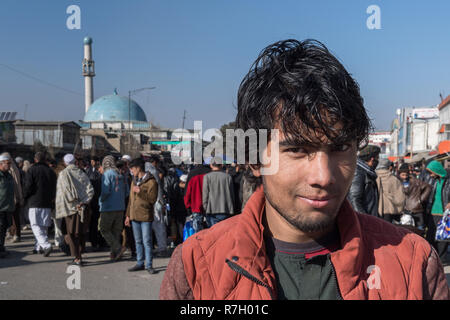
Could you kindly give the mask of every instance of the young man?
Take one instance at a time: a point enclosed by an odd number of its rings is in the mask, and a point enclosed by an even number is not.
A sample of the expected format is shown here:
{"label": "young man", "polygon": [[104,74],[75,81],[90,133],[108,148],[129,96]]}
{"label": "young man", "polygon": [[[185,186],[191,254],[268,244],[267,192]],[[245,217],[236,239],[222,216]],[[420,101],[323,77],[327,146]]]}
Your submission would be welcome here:
{"label": "young man", "polygon": [[359,152],[356,171],[348,195],[348,199],[355,210],[359,212],[375,216],[379,216],[378,209],[379,197],[379,193],[376,180],[377,180],[377,175],[375,171],[379,161],[380,148],[377,146],[368,145]]}
{"label": "young man", "polygon": [[212,171],[206,174],[203,179],[202,198],[203,207],[205,209],[207,226],[211,227],[215,224],[229,217],[234,213],[235,199],[233,181],[231,176],[227,173],[222,171],[222,165],[220,161],[222,159],[212,159],[210,166]]}
{"label": "young man", "polygon": [[154,217],[154,205],[156,202],[158,194],[158,185],[151,173],[145,171],[145,163],[142,159],[138,158],[131,161],[129,166],[133,176],[131,187],[130,194],[126,215],[125,226],[132,227],[137,253],[137,264],[128,271],[137,271],[146,269],[149,274],[154,274],[152,250],[153,245],[152,240],[152,224]]}
{"label": "young man", "polygon": [[[189,238],[174,251],[160,289],[160,299],[446,299],[450,297],[443,269],[436,253],[426,241],[419,236],[370,215],[357,213],[346,199],[356,168],[356,156],[358,147],[367,137],[370,125],[357,84],[337,59],[319,42],[287,40],[270,45],[262,52],[241,84],[238,95],[237,127],[244,130],[279,129],[279,144],[270,140],[265,148],[261,145],[259,151],[268,150],[262,162],[252,166],[252,170],[262,183],[248,201],[242,213],[226,220]],[[270,167],[278,156],[279,170],[271,175],[261,175]]]}
{"label": "young man", "polygon": [[52,246],[48,240],[48,228],[51,224],[51,210],[55,204],[57,176],[53,169],[49,167],[46,161],[45,153],[37,152],[34,158],[35,163],[28,171],[26,177],[24,189],[24,198],[26,199],[29,210],[29,218],[32,230],[36,240],[35,250],[32,252],[39,252],[42,248],[45,258],[52,252]]}

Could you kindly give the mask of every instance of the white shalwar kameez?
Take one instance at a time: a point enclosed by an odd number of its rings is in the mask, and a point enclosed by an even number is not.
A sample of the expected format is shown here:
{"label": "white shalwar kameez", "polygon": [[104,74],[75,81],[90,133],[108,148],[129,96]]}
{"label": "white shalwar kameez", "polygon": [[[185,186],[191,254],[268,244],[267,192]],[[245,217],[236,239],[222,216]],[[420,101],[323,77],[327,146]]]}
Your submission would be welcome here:
{"label": "white shalwar kameez", "polygon": [[36,240],[35,249],[37,252],[41,248],[45,250],[52,246],[48,240],[48,233],[47,235],[48,228],[51,224],[51,208],[29,208],[29,218],[31,227]]}

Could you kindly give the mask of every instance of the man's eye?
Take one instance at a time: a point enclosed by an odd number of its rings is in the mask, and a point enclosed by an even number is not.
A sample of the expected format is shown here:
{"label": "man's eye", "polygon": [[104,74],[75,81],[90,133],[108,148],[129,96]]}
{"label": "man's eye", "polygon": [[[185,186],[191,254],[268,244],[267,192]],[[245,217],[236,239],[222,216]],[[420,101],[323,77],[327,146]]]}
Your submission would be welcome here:
{"label": "man's eye", "polygon": [[351,145],[346,144],[342,144],[344,145],[336,145],[333,149],[333,151],[340,152],[345,152],[345,151],[349,150],[350,146]]}
{"label": "man's eye", "polygon": [[289,148],[285,150],[285,152],[294,153],[306,153],[306,150],[304,148],[298,147],[292,147],[294,148]]}

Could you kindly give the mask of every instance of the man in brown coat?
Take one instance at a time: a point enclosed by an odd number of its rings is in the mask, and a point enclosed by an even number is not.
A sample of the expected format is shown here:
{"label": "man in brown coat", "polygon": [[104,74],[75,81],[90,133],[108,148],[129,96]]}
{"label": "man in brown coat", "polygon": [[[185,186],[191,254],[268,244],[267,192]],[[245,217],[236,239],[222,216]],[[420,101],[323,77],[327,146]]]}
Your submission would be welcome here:
{"label": "man in brown coat", "polygon": [[152,266],[152,223],[154,219],[154,205],[158,196],[158,185],[155,179],[151,173],[145,171],[145,163],[142,159],[138,158],[131,161],[130,168],[133,175],[125,223],[126,227],[132,225],[134,238],[136,243],[137,260],[137,264],[133,267],[129,269],[129,272],[142,270],[146,269],[150,274],[156,273]]}
{"label": "man in brown coat", "polygon": [[424,216],[426,205],[432,189],[430,185],[420,180],[409,174],[409,169],[405,163],[399,169],[399,177],[402,182],[404,188],[403,189],[406,196],[405,209],[407,211],[409,211],[414,219],[415,225],[420,231],[423,231],[425,226],[424,221]]}
{"label": "man in brown coat", "polygon": [[389,159],[381,159],[376,171],[377,175],[377,184],[380,196],[379,201],[379,215],[385,220],[392,223],[393,220],[399,220],[403,210],[404,209],[405,197],[403,190],[402,184],[399,179],[392,174],[389,170]]}

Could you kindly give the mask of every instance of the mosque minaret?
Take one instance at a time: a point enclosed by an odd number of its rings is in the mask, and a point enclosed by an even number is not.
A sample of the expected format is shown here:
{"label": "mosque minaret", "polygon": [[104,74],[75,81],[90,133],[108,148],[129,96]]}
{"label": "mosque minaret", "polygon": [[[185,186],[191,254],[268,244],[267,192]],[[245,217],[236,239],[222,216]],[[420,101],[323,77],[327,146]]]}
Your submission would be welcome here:
{"label": "mosque minaret", "polygon": [[94,101],[93,90],[93,78],[95,75],[94,61],[92,59],[92,38],[86,37],[84,40],[84,58],[82,64],[83,75],[85,80],[85,112],[87,113],[89,108]]}

